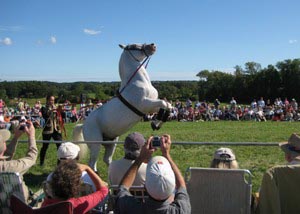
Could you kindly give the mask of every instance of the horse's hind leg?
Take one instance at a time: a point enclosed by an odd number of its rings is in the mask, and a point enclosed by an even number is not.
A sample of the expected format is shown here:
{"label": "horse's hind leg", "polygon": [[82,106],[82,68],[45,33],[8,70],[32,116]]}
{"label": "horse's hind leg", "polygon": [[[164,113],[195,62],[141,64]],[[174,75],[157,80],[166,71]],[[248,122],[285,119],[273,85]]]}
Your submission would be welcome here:
{"label": "horse's hind leg", "polygon": [[[109,165],[112,161],[112,157],[114,153],[116,146],[116,144],[103,144],[103,145],[105,148],[105,152],[103,157],[103,161],[107,164],[108,167]],[[119,138],[120,137],[118,137],[113,140],[113,141],[117,142]]]}
{"label": "horse's hind leg", "polygon": [[[97,127],[97,126],[89,124],[89,126],[85,125],[84,126],[83,128],[84,138],[87,141],[103,141],[102,133]],[[99,143],[90,143],[92,144],[88,144],[88,146],[90,149],[90,157],[88,165],[96,172],[97,172],[97,163],[99,155],[100,149],[101,144]]]}
{"label": "horse's hind leg", "polygon": [[91,144],[89,145],[90,151],[90,157],[88,165],[96,172],[97,172],[97,161],[99,156],[100,148],[101,144],[97,143],[98,144]]}

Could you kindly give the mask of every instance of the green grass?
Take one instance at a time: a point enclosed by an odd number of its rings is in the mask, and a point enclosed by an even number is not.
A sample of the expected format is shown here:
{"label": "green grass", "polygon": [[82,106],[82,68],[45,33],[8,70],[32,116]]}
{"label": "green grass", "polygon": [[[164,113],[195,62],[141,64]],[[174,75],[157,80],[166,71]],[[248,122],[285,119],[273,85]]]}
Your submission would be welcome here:
{"label": "green grass", "polygon": [[[122,142],[128,133],[136,131],[140,132],[147,137],[151,135],[161,135],[165,133],[170,134],[173,142],[278,142],[287,141],[292,132],[299,132],[299,123],[295,122],[258,122],[246,121],[248,122],[234,121],[202,122],[182,122],[172,121],[164,124],[161,130],[153,132],[149,122],[141,122],[119,138]],[[257,190],[261,182],[262,176],[266,169],[274,165],[285,164],[284,155],[280,148],[275,146],[227,146],[233,149],[236,154],[240,168],[249,169],[253,176],[253,190]],[[200,167],[209,167],[210,162],[215,149],[221,146],[216,145],[211,146],[195,145],[173,145],[171,152],[173,158],[178,165],[183,175],[189,166]],[[56,147],[50,144],[47,154],[44,167],[39,167],[39,158],[36,165],[32,167],[24,177],[26,183],[31,189],[36,190],[39,188],[41,183],[54,168],[56,164]],[[101,150],[98,163],[98,170],[103,179],[107,181],[107,166],[102,162],[103,150]],[[19,144],[15,158],[24,156],[27,148],[26,144]],[[122,145],[118,145],[115,153],[113,159],[120,159],[123,155],[123,150]],[[67,140],[71,140],[72,132],[74,124],[65,124],[67,130],[68,136]],[[41,129],[36,129],[36,138],[41,141]],[[82,162],[87,164],[87,157]],[[161,151],[157,151],[156,154],[159,155]],[[42,144],[38,144],[39,150]]]}

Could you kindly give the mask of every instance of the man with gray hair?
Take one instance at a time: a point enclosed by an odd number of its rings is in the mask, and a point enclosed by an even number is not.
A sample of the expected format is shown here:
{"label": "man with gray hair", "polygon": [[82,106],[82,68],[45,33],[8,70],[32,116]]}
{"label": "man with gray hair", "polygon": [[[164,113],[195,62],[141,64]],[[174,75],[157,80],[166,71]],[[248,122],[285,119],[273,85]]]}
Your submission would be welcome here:
{"label": "man with gray hair", "polygon": [[[119,185],[122,178],[126,172],[140,154],[141,149],[145,143],[145,139],[143,135],[137,132],[133,132],[126,137],[124,144],[124,157],[121,159],[113,161],[110,165],[108,170],[108,174],[110,185]],[[136,177],[133,184],[135,186],[140,186],[144,185],[145,181],[147,164],[143,163],[140,167],[139,169]]]}

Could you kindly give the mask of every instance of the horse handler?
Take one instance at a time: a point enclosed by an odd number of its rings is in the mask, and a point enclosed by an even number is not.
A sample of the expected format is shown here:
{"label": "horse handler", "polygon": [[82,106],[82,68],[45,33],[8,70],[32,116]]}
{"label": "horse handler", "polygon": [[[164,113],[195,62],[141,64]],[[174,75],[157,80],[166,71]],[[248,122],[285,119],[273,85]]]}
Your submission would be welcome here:
{"label": "horse handler", "polygon": [[[52,138],[56,141],[62,141],[62,136],[61,131],[63,127],[63,121],[62,117],[60,113],[57,109],[55,103],[55,97],[53,96],[47,96],[46,100],[47,100],[46,106],[42,107],[41,110],[42,117],[44,118],[45,122],[45,126],[43,129],[42,136],[43,134],[43,140],[48,141]],[[43,143],[43,145],[40,152],[40,166],[43,166],[46,154],[49,144],[50,143]],[[56,144],[57,150],[61,144],[62,143],[56,143]]]}

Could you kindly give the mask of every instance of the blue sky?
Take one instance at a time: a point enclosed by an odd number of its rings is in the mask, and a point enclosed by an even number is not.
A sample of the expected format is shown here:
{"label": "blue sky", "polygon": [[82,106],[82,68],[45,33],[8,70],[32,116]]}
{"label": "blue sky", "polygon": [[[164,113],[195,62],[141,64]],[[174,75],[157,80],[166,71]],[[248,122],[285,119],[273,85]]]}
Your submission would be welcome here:
{"label": "blue sky", "polygon": [[50,0],[0,0],[0,80],[14,81],[23,80],[42,80],[58,82],[90,81],[107,82],[120,80],[118,74],[118,63],[121,51],[117,44],[144,43],[157,43],[157,51],[151,60],[147,69],[152,80],[198,80],[196,74],[203,69],[218,70],[229,72],[237,65],[243,66],[247,61],[254,61],[260,63],[263,67],[288,59],[299,58],[300,40],[300,10],[300,0],[195,0],[191,1],[167,0],[154,0],[150,1],[138,0]]}

